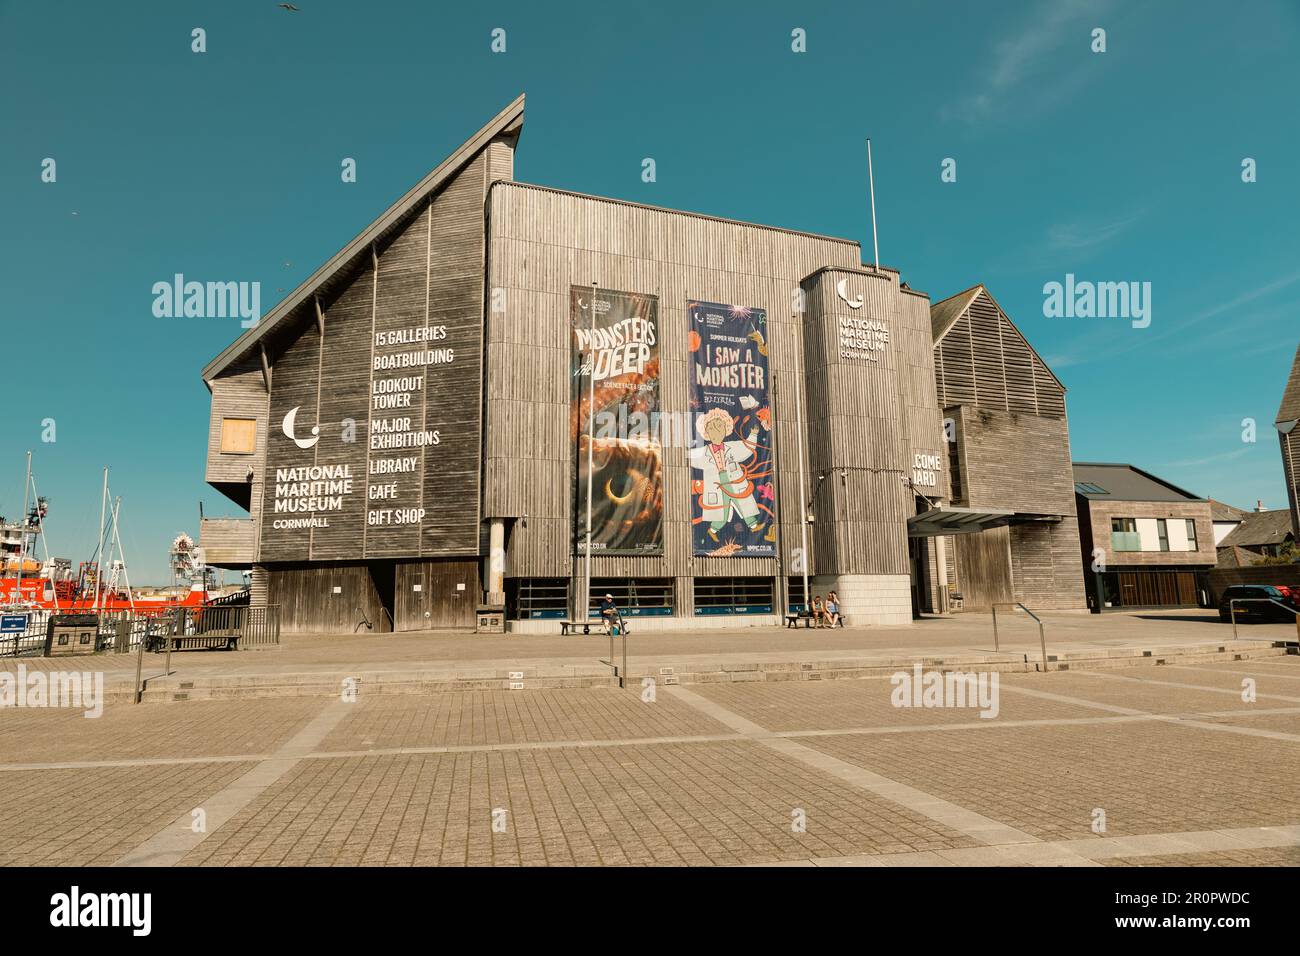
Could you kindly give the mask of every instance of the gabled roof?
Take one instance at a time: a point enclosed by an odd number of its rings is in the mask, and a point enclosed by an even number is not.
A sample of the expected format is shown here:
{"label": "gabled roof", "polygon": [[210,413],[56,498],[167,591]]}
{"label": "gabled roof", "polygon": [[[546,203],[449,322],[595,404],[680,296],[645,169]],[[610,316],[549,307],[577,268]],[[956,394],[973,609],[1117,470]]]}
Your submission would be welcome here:
{"label": "gabled roof", "polygon": [[[1123,463],[1099,463],[1073,462],[1072,469],[1077,494],[1086,499],[1093,500],[1176,502],[1188,501],[1199,502],[1204,499],[1129,464]],[[1102,490],[1098,491],[1080,490],[1078,485],[1088,485]]]}
{"label": "gabled roof", "polygon": [[1240,522],[1249,512],[1210,498],[1212,521],[1221,522]]}
{"label": "gabled roof", "polygon": [[982,289],[983,285],[977,285],[931,305],[932,341],[936,343],[941,340]]}
{"label": "gabled roof", "polygon": [[1275,509],[1267,511],[1248,513],[1239,525],[1226,535],[1220,543],[1221,547],[1241,546],[1246,548],[1282,544],[1292,537],[1292,529],[1289,509]]}
{"label": "gabled roof", "polygon": [[1275,422],[1279,424],[1294,422],[1300,418],[1300,347],[1297,347],[1297,351]]}
{"label": "gabled roof", "polygon": [[980,295],[986,296],[998,312],[1000,317],[1020,339],[1031,354],[1063,392],[1068,391],[1064,385],[984,285],[981,283],[969,289],[931,305],[932,343],[936,346],[956,324]]}
{"label": "gabled roof", "polygon": [[401,228],[423,208],[421,203],[498,136],[518,133],[523,123],[525,96],[521,94],[502,110],[302,283],[264,315],[255,327],[245,332],[210,362],[201,372],[205,381],[209,382],[263,341],[269,333],[300,309],[314,312],[313,297],[335,277],[349,274],[373,245]]}

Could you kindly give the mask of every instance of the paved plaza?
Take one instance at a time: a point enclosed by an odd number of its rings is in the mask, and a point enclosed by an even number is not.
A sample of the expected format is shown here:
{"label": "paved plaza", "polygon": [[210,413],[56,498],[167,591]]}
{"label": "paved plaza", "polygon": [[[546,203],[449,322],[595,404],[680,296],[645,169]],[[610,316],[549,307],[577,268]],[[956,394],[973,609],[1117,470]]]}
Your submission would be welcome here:
{"label": "paved plaza", "polygon": [[[996,716],[981,717],[979,707],[897,706],[889,678],[743,681],[643,685],[459,690],[419,693],[318,697],[275,697],[148,704],[110,703],[97,720],[70,709],[0,710],[0,863],[11,865],[275,866],[280,865],[843,865],[1300,866],[1300,658],[1274,648],[1239,660],[1183,658],[1166,663],[1101,669],[999,672]],[[272,666],[275,653],[210,656]]]}

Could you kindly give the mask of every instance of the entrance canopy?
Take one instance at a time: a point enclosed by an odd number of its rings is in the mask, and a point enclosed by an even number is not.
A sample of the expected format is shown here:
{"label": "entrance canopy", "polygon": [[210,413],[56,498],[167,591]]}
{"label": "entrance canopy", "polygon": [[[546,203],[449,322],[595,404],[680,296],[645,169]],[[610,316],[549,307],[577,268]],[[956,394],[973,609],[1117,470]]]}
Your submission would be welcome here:
{"label": "entrance canopy", "polygon": [[955,507],[935,507],[908,519],[908,537],[919,538],[973,533],[1010,524],[1017,514],[1008,510],[959,508]]}

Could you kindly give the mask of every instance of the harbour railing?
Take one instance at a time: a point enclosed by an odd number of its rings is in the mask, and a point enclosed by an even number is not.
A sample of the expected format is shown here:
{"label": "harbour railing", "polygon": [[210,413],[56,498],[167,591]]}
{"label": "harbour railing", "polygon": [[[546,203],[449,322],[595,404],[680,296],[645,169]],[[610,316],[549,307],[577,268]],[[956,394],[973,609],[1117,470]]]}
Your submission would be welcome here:
{"label": "harbour railing", "polygon": [[[204,606],[151,608],[147,610],[116,610],[99,612],[95,647],[97,653],[131,653],[142,647],[146,652],[189,647],[226,645],[253,648],[275,646],[280,643],[280,609],[278,605],[254,606]],[[37,609],[15,612],[26,615],[25,627],[19,632],[0,633],[0,657],[43,656],[50,617],[61,612]],[[80,610],[74,613],[94,613]]]}

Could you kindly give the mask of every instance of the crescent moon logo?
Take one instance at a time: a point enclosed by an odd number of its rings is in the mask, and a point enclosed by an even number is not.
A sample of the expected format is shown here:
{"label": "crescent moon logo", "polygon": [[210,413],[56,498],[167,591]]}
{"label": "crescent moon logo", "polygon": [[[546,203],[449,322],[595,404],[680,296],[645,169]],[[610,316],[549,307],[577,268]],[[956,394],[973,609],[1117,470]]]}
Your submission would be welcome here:
{"label": "crescent moon logo", "polygon": [[284,417],[282,423],[282,430],[285,436],[294,441],[298,448],[305,449],[313,447],[319,441],[319,426],[313,426],[311,430],[312,437],[308,439],[299,439],[294,435],[296,416],[301,406],[294,406]]}
{"label": "crescent moon logo", "polygon": [[850,299],[846,289],[848,279],[841,279],[836,285],[836,291],[840,298],[852,309],[857,309],[861,307],[864,301],[862,297],[854,299]]}

